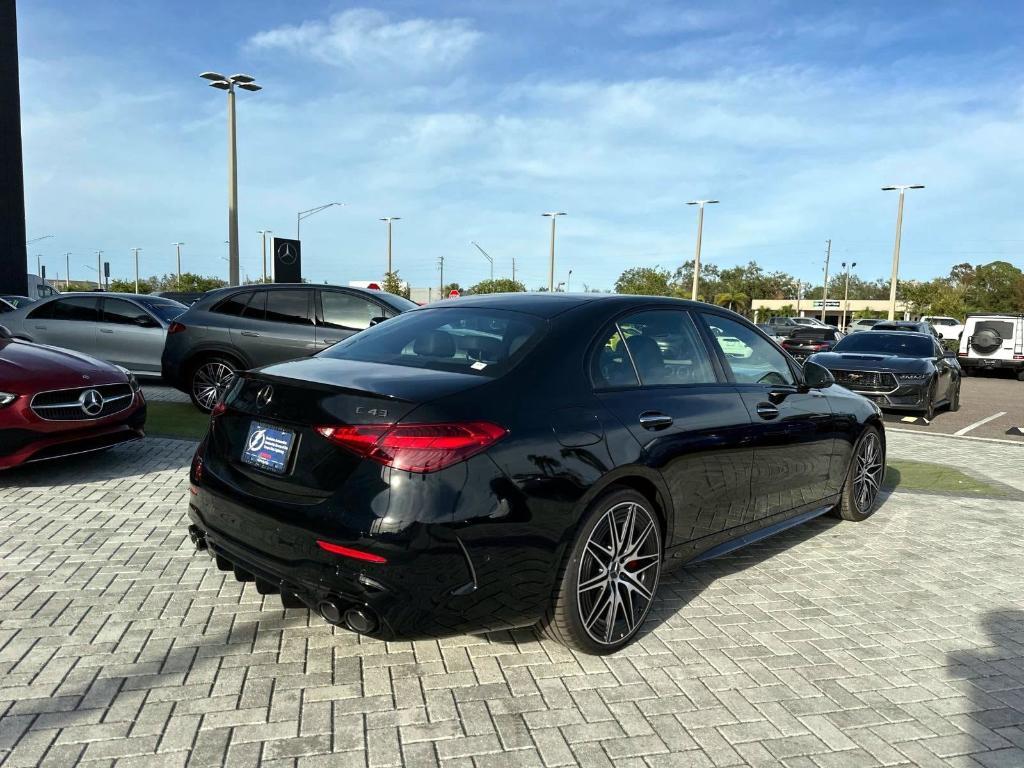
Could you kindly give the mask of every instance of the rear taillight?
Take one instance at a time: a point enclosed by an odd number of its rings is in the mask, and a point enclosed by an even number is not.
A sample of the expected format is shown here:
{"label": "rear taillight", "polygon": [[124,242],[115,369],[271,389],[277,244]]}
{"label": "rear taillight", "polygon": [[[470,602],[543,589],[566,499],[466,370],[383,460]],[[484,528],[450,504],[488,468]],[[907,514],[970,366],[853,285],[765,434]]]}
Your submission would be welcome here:
{"label": "rear taillight", "polygon": [[321,540],[317,540],[317,544],[319,548],[327,552],[350,558],[367,562],[382,564],[387,562],[386,558],[375,554],[335,544]]}
{"label": "rear taillight", "polygon": [[185,325],[181,323],[176,321],[172,321],[168,328],[167,334],[172,335],[187,330]]}
{"label": "rear taillight", "polygon": [[315,428],[320,435],[358,455],[397,469],[425,473],[436,471],[462,461],[488,448],[507,433],[506,429],[488,422],[476,421],[452,423],[427,424],[322,426]]}
{"label": "rear taillight", "polygon": [[211,418],[215,418],[223,414],[227,410],[227,406],[223,400],[219,400],[212,409],[210,413]]}

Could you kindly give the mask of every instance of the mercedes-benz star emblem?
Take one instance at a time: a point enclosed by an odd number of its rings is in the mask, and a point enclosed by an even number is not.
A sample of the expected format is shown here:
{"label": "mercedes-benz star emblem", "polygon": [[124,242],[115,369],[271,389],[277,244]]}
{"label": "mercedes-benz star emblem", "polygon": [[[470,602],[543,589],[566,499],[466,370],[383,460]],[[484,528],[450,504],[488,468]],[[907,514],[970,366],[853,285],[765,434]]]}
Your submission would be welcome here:
{"label": "mercedes-benz star emblem", "polygon": [[290,243],[282,243],[277,250],[277,255],[281,263],[288,266],[292,265],[296,262],[297,254],[295,247]]}
{"label": "mercedes-benz star emblem", "polygon": [[259,406],[265,407],[271,403],[274,391],[272,386],[266,385],[259,390],[256,397],[256,401]]}
{"label": "mercedes-benz star emblem", "polygon": [[96,416],[102,411],[104,403],[102,395],[96,389],[90,389],[83,392],[79,398],[79,403],[82,410],[87,416]]}

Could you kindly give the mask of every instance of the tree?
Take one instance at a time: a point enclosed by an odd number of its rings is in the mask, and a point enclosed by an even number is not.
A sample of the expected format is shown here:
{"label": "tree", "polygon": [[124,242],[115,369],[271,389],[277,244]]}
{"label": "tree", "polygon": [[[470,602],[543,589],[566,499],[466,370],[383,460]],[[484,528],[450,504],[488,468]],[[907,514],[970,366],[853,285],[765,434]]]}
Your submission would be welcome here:
{"label": "tree", "polygon": [[615,282],[615,291],[621,294],[667,296],[675,295],[676,291],[670,284],[671,276],[669,270],[656,267],[637,267],[625,270]]}
{"label": "tree", "polygon": [[741,291],[732,291],[716,294],[714,303],[720,306],[725,306],[731,310],[735,310],[740,311],[746,306],[749,301],[749,297]]}
{"label": "tree", "polygon": [[396,271],[385,273],[384,277],[380,284],[381,290],[408,299],[410,298],[411,292],[409,285],[400,279],[397,269]]}
{"label": "tree", "polygon": [[509,278],[499,278],[491,280],[484,280],[468,289],[466,293],[476,295],[485,294],[516,292],[526,292],[526,286],[521,282],[513,280]]}

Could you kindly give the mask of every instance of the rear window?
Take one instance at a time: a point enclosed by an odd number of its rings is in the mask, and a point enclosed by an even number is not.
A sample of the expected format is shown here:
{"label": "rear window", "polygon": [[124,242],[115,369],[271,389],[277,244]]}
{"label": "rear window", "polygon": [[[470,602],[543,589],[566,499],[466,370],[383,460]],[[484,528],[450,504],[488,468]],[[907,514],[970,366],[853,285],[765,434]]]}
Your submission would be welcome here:
{"label": "rear window", "polygon": [[905,332],[889,332],[874,330],[872,332],[853,334],[842,339],[834,346],[833,351],[845,353],[850,352],[885,355],[892,355],[912,357],[933,357],[933,341],[931,337],[920,336]]}
{"label": "rear window", "polygon": [[140,303],[162,321],[169,322],[185,312],[187,308],[184,304],[171,300],[140,300]]}
{"label": "rear window", "polygon": [[543,334],[546,324],[540,318],[515,312],[465,307],[427,309],[405,313],[358,333],[320,353],[321,357],[381,363],[494,377],[500,376],[519,360]]}

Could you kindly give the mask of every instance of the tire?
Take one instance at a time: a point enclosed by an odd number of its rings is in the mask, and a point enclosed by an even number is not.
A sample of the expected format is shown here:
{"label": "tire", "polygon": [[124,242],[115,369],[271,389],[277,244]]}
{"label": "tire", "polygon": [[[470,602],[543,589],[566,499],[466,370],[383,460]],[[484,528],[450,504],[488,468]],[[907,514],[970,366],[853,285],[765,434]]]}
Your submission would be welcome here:
{"label": "tire", "polygon": [[1024,369],[1023,369],[1019,371],[1018,371],[1016,375],[1017,380],[1020,381],[1024,382]]}
{"label": "tire", "polygon": [[220,397],[232,383],[235,375],[241,367],[236,361],[228,357],[217,355],[202,357],[193,364],[189,373],[189,395],[194,405],[203,412],[209,413]]}
{"label": "tire", "polygon": [[929,388],[927,404],[923,412],[923,417],[926,421],[930,422],[934,420],[936,407],[935,401],[936,391],[936,383],[933,381]]}
{"label": "tire", "polygon": [[879,431],[874,427],[869,426],[864,430],[855,446],[839,503],[833,512],[844,520],[857,522],[865,520],[874,513],[878,494],[884,477],[884,452]]}
{"label": "tire", "polygon": [[600,497],[589,508],[559,570],[551,605],[538,626],[545,635],[571,648],[589,654],[602,655],[615,652],[631,642],[643,624],[650,610],[659,582],[663,554],[660,523],[651,501],[632,489],[619,489]]}
{"label": "tire", "polygon": [[954,412],[959,411],[960,407],[961,382],[958,382],[957,386],[949,402],[948,412]]}

